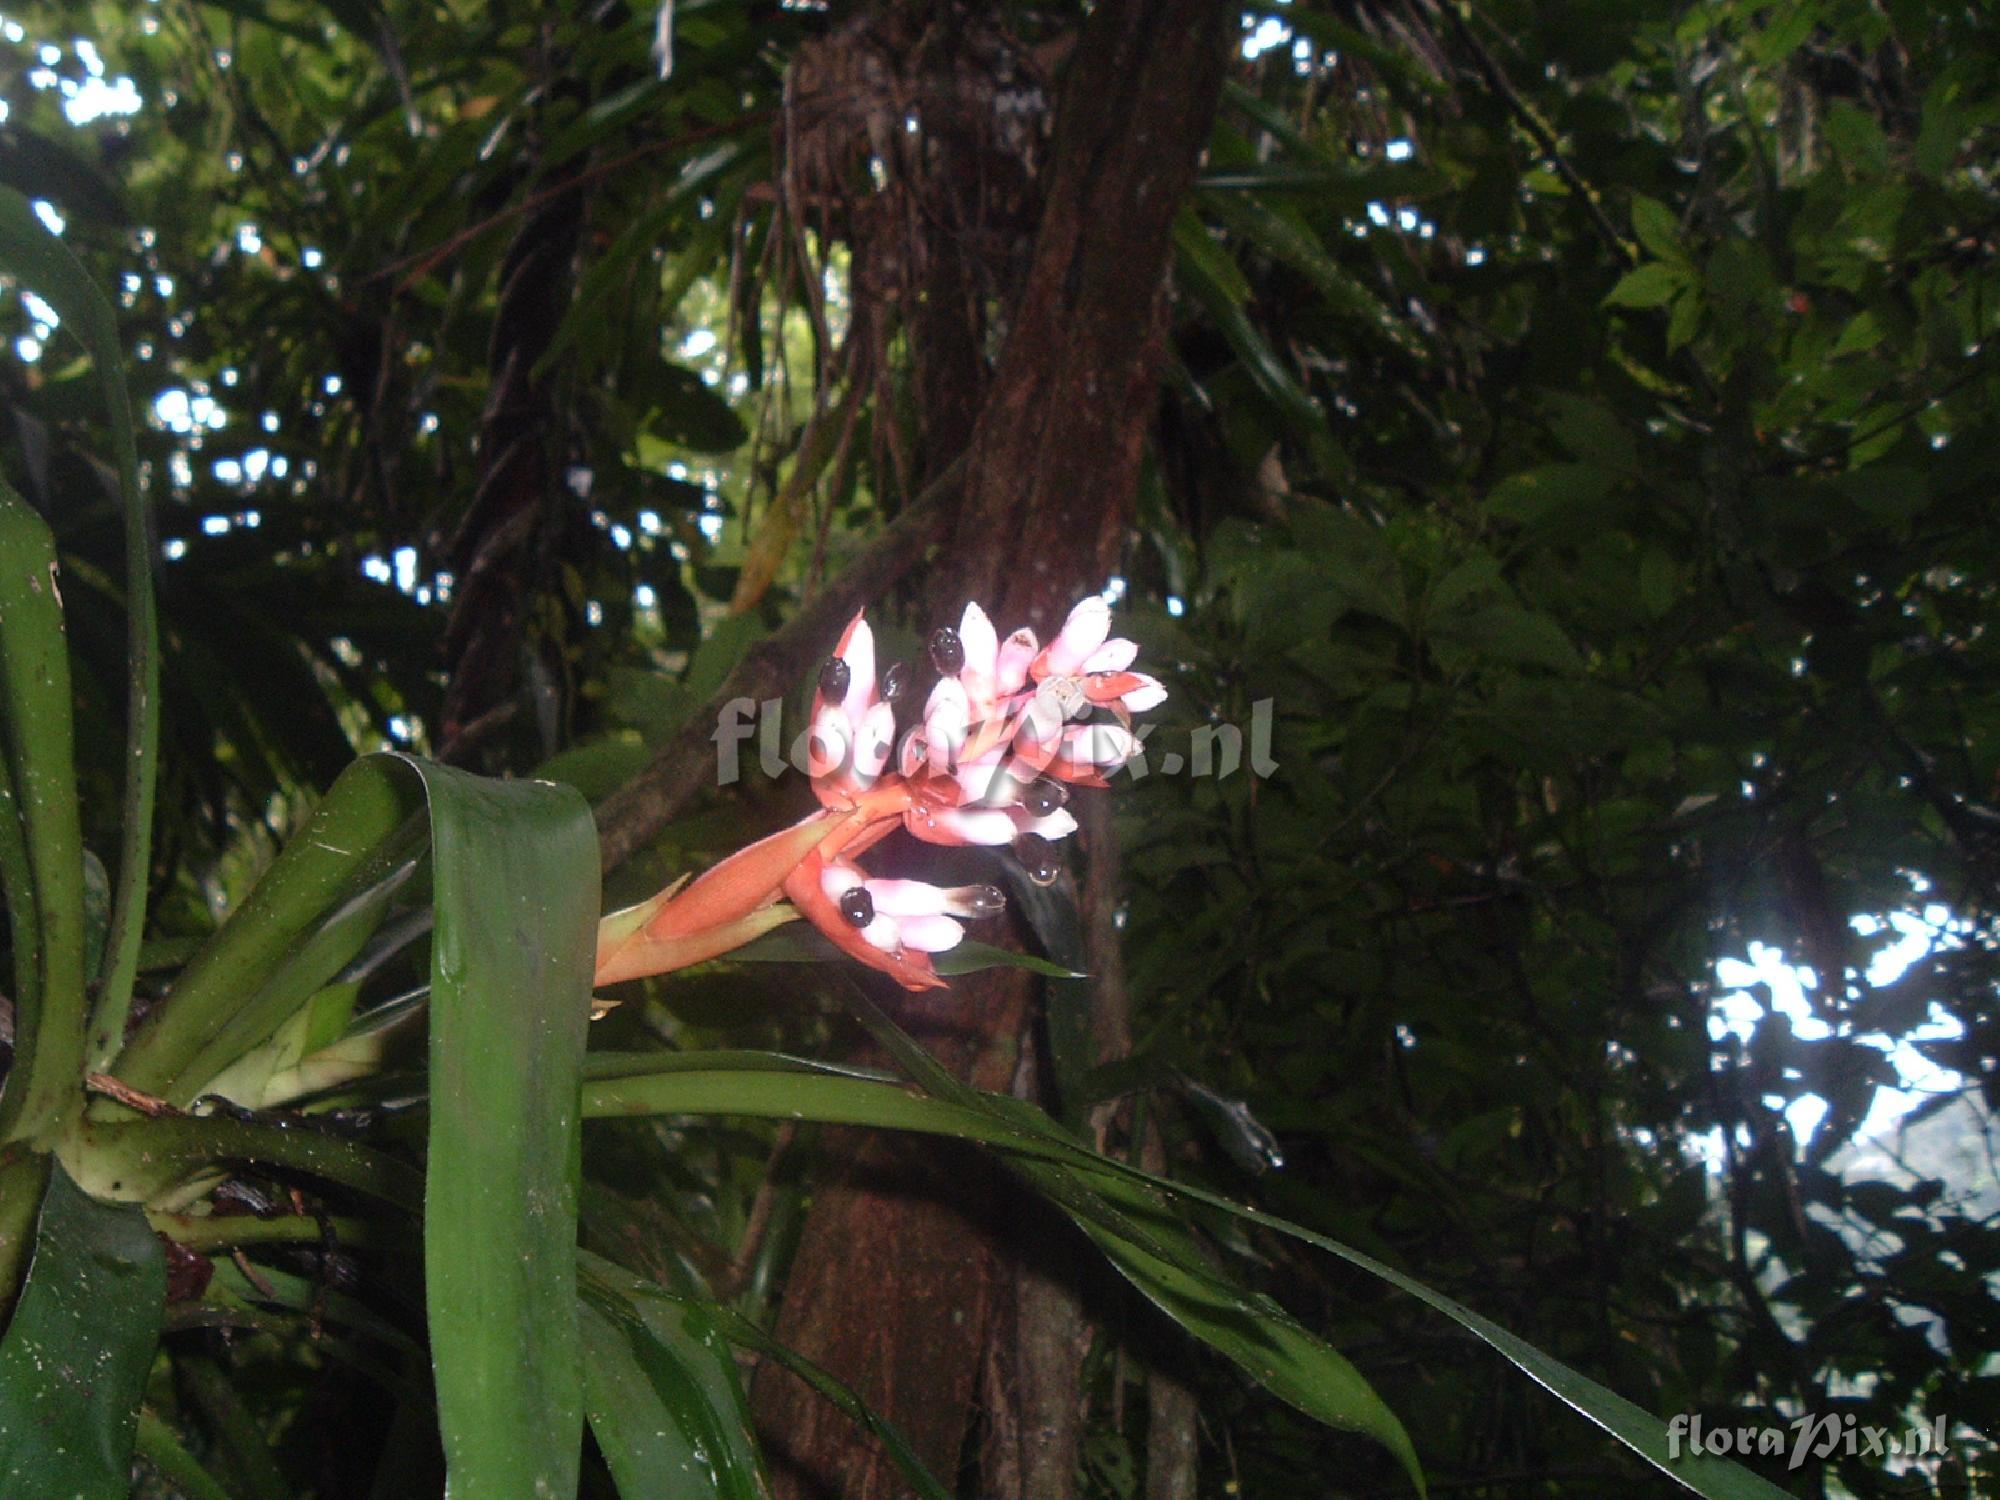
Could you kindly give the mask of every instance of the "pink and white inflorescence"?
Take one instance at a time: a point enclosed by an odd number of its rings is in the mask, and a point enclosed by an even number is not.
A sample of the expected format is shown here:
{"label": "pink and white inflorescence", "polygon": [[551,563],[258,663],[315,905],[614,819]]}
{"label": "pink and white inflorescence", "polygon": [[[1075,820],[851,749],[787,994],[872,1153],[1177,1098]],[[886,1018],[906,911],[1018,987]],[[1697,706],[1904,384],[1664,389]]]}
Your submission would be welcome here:
{"label": "pink and white inflorescence", "polygon": [[846,951],[918,989],[940,983],[928,958],[961,939],[959,920],[999,911],[1000,893],[990,885],[948,890],[915,881],[871,879],[853,861],[899,823],[915,837],[936,844],[1008,847],[1039,884],[1055,880],[1061,865],[1053,845],[1078,826],[1067,806],[1071,786],[1099,787],[1137,751],[1130,715],[1161,705],[1168,693],[1156,678],[1131,670],[1138,651],[1132,640],[1111,637],[1109,606],[1093,595],[1074,606],[1058,635],[1044,647],[1025,626],[1002,639],[980,605],[968,602],[956,627],[940,627],[928,644],[939,677],[914,721],[896,744],[896,683],[878,681],[874,634],[858,614],[820,671],[812,709],[809,770],[824,813],[862,819],[852,835],[816,849],[785,888],[795,905]]}

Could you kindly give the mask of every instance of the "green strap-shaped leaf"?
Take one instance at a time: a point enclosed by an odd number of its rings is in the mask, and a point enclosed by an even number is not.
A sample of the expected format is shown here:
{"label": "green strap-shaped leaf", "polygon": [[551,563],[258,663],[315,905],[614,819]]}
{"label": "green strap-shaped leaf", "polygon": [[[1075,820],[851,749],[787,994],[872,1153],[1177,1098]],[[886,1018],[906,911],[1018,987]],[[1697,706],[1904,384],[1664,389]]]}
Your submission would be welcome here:
{"label": "green strap-shaped leaf", "polygon": [[850,1387],[723,1303],[677,1294],[588,1252],[579,1251],[579,1263],[590,1296],[628,1310],[631,1317],[646,1318],[652,1308],[697,1312],[733,1344],[756,1352],[796,1376],[874,1436],[922,1500],[951,1500],[951,1492],[927,1469],[898,1429],[866,1404]]}
{"label": "green strap-shaped leaf", "polygon": [[366,756],[342,773],[305,827],[266,872],[244,903],[192,959],[116,1060],[113,1072],[130,1086],[185,1106],[224,1068],[265,1041],[360,949],[422,849],[424,829],[421,784],[399,757]]}
{"label": "green strap-shaped leaf", "polygon": [[1174,239],[1176,283],[1207,309],[1251,378],[1324,473],[1338,478],[1350,467],[1329,426],[1321,406],[1300,382],[1294,371],[1256,328],[1248,313],[1249,288],[1240,269],[1191,210],[1184,210],[1176,224]]}
{"label": "green strap-shaped leaf", "polygon": [[1169,1189],[1326,1251],[1412,1295],[1448,1317],[1507,1358],[1531,1378],[1680,1484],[1709,1500],[1790,1500],[1783,1490],[1730,1460],[1707,1456],[1674,1457],[1667,1426],[1659,1418],[1458,1303],[1364,1253],[1284,1219],[1230,1201],[1208,1192],[1168,1183]]}
{"label": "green strap-shaped leaf", "polygon": [[[1782,1500],[1783,1492],[1737,1464],[1708,1456],[1673,1459],[1666,1426],[1656,1417],[1459,1304],[1361,1252],[1272,1215],[1239,1205],[1212,1193],[1154,1177],[1113,1159],[1089,1153],[1087,1170],[1108,1171],[1132,1184],[1186,1197],[1324,1249],[1415,1296],[1452,1319],[1510,1359],[1520,1369],[1675,1480],[1711,1500]],[[1021,1131],[1059,1135],[1059,1129],[1025,1101],[981,1093],[951,1075],[858,991],[853,998],[862,1021],[902,1067],[939,1098],[1006,1120]],[[1099,1186],[1127,1213],[1142,1221],[1151,1215],[1147,1202],[1099,1182]],[[1297,1403],[1289,1389],[1297,1373],[1280,1365],[1264,1383]],[[1026,1170],[1046,1191],[1067,1186],[1039,1167]],[[1087,1222],[1084,1228],[1104,1243]]]}
{"label": "green strap-shaped leaf", "polygon": [[136,1446],[139,1456],[189,1500],[232,1500],[227,1491],[183,1446],[174,1432],[151,1411],[142,1409],[139,1415]]}
{"label": "green strap-shaped leaf", "polygon": [[292,1500],[292,1495],[266,1437],[225,1368],[211,1354],[178,1350],[174,1359],[178,1388],[190,1398],[215,1442],[217,1454],[226,1462],[245,1500]]}
{"label": "green strap-shaped leaf", "polygon": [[32,1249],[39,1206],[51,1158],[16,1146],[0,1151],[0,1328],[10,1311]]}
{"label": "green strap-shaped leaf", "polygon": [[699,1307],[662,1301],[622,1302],[605,1297],[602,1307],[588,1298],[581,1306],[586,1404],[591,1429],[625,1500],[645,1500],[654,1496],[755,1500],[768,1495],[745,1399],[731,1350]]}
{"label": "green strap-shaped leaf", "polygon": [[780,1071],[871,1079],[878,1082],[901,1083],[897,1076],[875,1069],[763,1050],[716,1049],[687,1052],[593,1050],[585,1057],[584,1076],[587,1080],[602,1080],[677,1072],[715,1072],[735,1070],[753,1073]]}
{"label": "green strap-shaped leaf", "polygon": [[450,1500],[506,1496],[571,1496],[577,1484],[583,1415],[575,1256],[580,1149],[579,1084],[588,1017],[599,895],[597,840],[587,803],[572,789],[536,782],[496,782],[413,761],[428,792],[432,820],[435,923],[432,970],[429,1146],[425,1225],[427,1307]]}
{"label": "green strap-shaped leaf", "polygon": [[976,1140],[1001,1148],[1031,1183],[1071,1215],[1136,1287],[1188,1330],[1240,1364],[1269,1388],[1320,1420],[1372,1436],[1396,1453],[1421,1492],[1422,1481],[1413,1450],[1399,1422],[1350,1363],[1266,1299],[1253,1298],[1210,1265],[1181,1220],[1165,1208],[1151,1186],[1101,1172],[1099,1157],[1065,1136],[1033,1107],[1023,1105],[1018,1118],[979,1106],[985,1096],[966,1088],[964,1098],[925,1097],[900,1086],[843,1076],[786,1069],[759,1076],[732,1067],[707,1074],[684,1070],[592,1081],[585,1086],[585,1113],[728,1113],[922,1130]]}
{"label": "green strap-shaped leaf", "polygon": [[[367,940],[389,898],[415,868],[428,802],[433,898],[429,1149],[425,1181],[427,1302],[442,1433],[453,1500],[506,1495],[570,1495],[576,1484],[583,1417],[574,1271],[579,1142],[578,1092],[599,904],[596,836],[587,805],[574,790],[538,782],[495,782],[401,756],[372,756],[352,765],[237,913],[200,952],[118,1061],[118,1075],[133,1086],[186,1103],[225,1065],[268,1038]],[[348,1144],[233,1121],[175,1119],[92,1125],[91,1160],[116,1165],[118,1193],[145,1192],[187,1171],[201,1155],[280,1160],[296,1135],[314,1158],[293,1163],[394,1197],[402,1194],[392,1164]]]}
{"label": "green strap-shaped leaf", "polygon": [[[35,886],[20,806],[5,753],[0,751],[0,894],[7,908],[12,951],[13,993],[17,1019],[24,1015],[40,1016],[41,972],[40,926],[36,912]],[[6,1103],[4,1080],[0,1080],[0,1124],[5,1122],[15,1107]],[[27,1086],[24,1072],[19,1090]]]}
{"label": "green strap-shaped leaf", "polygon": [[1150,1186],[1120,1177],[1081,1178],[1070,1166],[1025,1161],[1016,1167],[1049,1198],[1065,1208],[1123,1275],[1186,1330],[1231,1359],[1271,1391],[1323,1423],[1371,1436],[1394,1454],[1421,1495],[1426,1489],[1416,1451],[1400,1421],[1352,1364],[1269,1299],[1254,1296],[1205,1263],[1185,1223]]}
{"label": "green strap-shaped leaf", "polygon": [[16,1060],[0,1099],[0,1139],[33,1139],[47,1144],[80,1097],[86,1019],[82,842],[74,773],[70,673],[52,537],[42,518],[8,488],[0,484],[0,728],[13,807],[0,806],[0,816],[18,817],[17,830],[0,837],[0,876],[4,876],[16,947]]}
{"label": "green strap-shaped leaf", "polygon": [[26,1500],[121,1500],[131,1492],[130,1466],[141,1393],[158,1344],[166,1289],[164,1255],[140,1208],[99,1204],[81,1192],[58,1166],[52,1169],[40,1216],[35,1252],[19,1305],[0,1345],[0,1493]]}
{"label": "green strap-shaped leaf", "polygon": [[666,1114],[729,1115],[875,1127],[949,1136],[999,1147],[1014,1154],[1065,1160],[1082,1152],[1082,1148],[1036,1137],[984,1113],[917,1093],[905,1084],[775,1067],[762,1073],[737,1067],[717,1070],[682,1069],[586,1081],[581,1095],[585,1118],[641,1117]]}
{"label": "green strap-shaped leaf", "polygon": [[1049,1137],[1069,1145],[1083,1160],[1023,1160],[1015,1166],[1035,1187],[1066,1211],[1134,1286],[1188,1331],[1231,1359],[1268,1389],[1320,1421],[1370,1436],[1394,1454],[1421,1496],[1427,1489],[1415,1449],[1400,1421],[1353,1365],[1268,1298],[1252,1295],[1214,1265],[1156,1185],[1142,1177],[1102,1172],[1103,1158],[1087,1150],[1026,1101],[991,1096],[953,1077],[865,997],[855,994],[861,1020],[911,1075],[938,1098],[1011,1124],[1022,1134]]}
{"label": "green strap-shaped leaf", "polygon": [[337,900],[296,947],[286,952],[257,989],[246,993],[244,1002],[181,1070],[169,1093],[182,1103],[214,1089],[216,1080],[228,1069],[278,1036],[361,950],[378,931],[388,905],[417,872],[424,850],[426,828],[421,816],[407,819],[360,864],[339,891]]}
{"label": "green strap-shaped leaf", "polygon": [[86,1187],[101,1196],[144,1203],[221,1162],[248,1162],[300,1171],[351,1187],[415,1214],[422,1206],[422,1175],[409,1163],[333,1133],[288,1121],[260,1122],[220,1114],[200,1117],[181,1115],[103,1122],[86,1119],[74,1134],[73,1162]]}
{"label": "green strap-shaped leaf", "polygon": [[90,1061],[101,1068],[118,1049],[129,1007],[144,922],[159,731],[159,666],[153,580],[152,524],[146,498],[138,484],[136,447],[115,316],[107,296],[61,241],[42,224],[26,198],[12,188],[0,187],[0,269],[33,289],[57,311],[63,328],[77,335],[89,350],[109,419],[115,464],[125,513],[128,632],[127,772],[119,869],[97,1002],[90,1024]]}
{"label": "green strap-shaped leaf", "polygon": [[[870,1126],[950,1136],[994,1146],[1068,1209],[1102,1245],[1096,1221],[1103,1215],[1125,1243],[1119,1255],[1162,1259],[1165,1268],[1139,1267],[1155,1273],[1169,1298],[1179,1298],[1186,1267],[1157,1234],[1157,1205],[1109,1184],[1130,1184],[1199,1202],[1327,1251],[1424,1301],[1494,1348],[1544,1387],[1689,1489],[1712,1500],[1783,1500],[1783,1491],[1731,1461],[1710,1457],[1672,1459],[1663,1421],[1461,1305],[1363,1253],[1280,1218],[1091,1152],[1027,1102],[983,1094],[951,1078],[871,1006],[864,1014],[901,1063],[946,1098],[917,1094],[906,1085],[802,1067],[797,1059],[773,1056],[768,1073],[757,1073],[753,1054],[732,1054],[727,1066],[701,1071],[685,1056],[662,1057],[659,1072],[642,1074],[638,1057],[622,1059],[616,1074],[585,1084],[584,1107],[588,1117],[649,1114],[732,1115]],[[1248,1366],[1287,1399],[1296,1399],[1287,1387],[1302,1377],[1289,1333],[1265,1344],[1265,1364]],[[1219,1348],[1237,1358],[1238,1314],[1226,1314]],[[1249,1303],[1253,1320],[1271,1308],[1260,1299]],[[1076,1194],[1077,1187],[1093,1188],[1094,1204]],[[1194,1309],[1206,1320],[1214,1309],[1204,1303]]]}

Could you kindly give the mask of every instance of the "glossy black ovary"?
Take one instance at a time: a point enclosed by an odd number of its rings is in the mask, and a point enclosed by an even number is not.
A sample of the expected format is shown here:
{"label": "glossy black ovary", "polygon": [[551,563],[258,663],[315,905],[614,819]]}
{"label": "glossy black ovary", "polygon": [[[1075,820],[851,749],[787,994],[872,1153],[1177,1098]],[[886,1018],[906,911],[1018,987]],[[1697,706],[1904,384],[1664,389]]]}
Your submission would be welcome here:
{"label": "glossy black ovary", "polygon": [[957,630],[947,624],[938,628],[932,635],[929,642],[930,655],[939,674],[948,677],[955,676],[963,669],[966,660],[964,646]]}
{"label": "glossy black ovary", "polygon": [[818,681],[820,694],[826,699],[831,700],[844,699],[851,682],[851,670],[843,658],[835,656],[828,658],[820,669]]}
{"label": "glossy black ovary", "polygon": [[855,886],[842,893],[839,899],[839,909],[844,919],[857,928],[864,928],[874,921],[876,913],[872,895],[863,886]]}

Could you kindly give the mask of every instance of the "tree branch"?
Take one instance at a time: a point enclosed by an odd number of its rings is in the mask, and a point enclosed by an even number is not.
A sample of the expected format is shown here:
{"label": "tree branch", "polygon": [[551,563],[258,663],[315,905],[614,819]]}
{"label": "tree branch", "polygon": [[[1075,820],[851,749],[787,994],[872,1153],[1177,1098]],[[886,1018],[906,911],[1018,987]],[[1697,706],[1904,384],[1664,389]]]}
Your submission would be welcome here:
{"label": "tree branch", "polygon": [[853,613],[881,595],[916,564],[942,532],[967,468],[963,458],[953,462],[834,580],[771,636],[752,646],[714,694],[655,755],[652,761],[598,808],[602,867],[611,870],[663,830],[704,784],[713,766],[713,727],[725,704],[737,698],[761,699],[784,695],[831,645]]}

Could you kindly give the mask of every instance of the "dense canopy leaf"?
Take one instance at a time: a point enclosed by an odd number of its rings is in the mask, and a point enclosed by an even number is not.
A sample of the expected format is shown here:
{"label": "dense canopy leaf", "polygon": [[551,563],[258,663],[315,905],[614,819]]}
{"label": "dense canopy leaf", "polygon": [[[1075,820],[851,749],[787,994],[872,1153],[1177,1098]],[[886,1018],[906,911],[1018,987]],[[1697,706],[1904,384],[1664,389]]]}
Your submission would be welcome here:
{"label": "dense canopy leaf", "polygon": [[[1115,790],[1117,861],[1097,838],[1054,893],[1015,883],[1044,1007],[1020,1086],[1102,1144],[1227,1198],[1247,1198],[1427,1284],[1656,1414],[1785,1431],[1757,1471],[1800,1494],[1990,1486],[1997,1430],[1993,1112],[2000,1103],[2000,670],[1991,626],[2000,556],[1990,477],[2000,465],[2000,34],[1979,6],[1831,0],[1394,5],[1323,0],[1248,11],[1195,184],[1177,208],[1136,504],[1107,587],[1173,698]],[[748,662],[968,448],[1039,242],[1066,65],[1092,6],[679,4],[662,77],[659,16],[625,7],[232,1],[13,9],[0,32],[0,174],[113,292],[157,528],[164,751],[138,1009],[215,961],[182,967],[357,753],[398,746],[492,774],[560,779],[602,806]],[[745,1398],[718,1341],[767,1342],[835,1133],[670,1116],[593,1123],[578,1197],[585,1245],[654,1291],[596,1279],[579,1337],[607,1363],[561,1385],[563,1432],[590,1414],[584,1493],[707,1462],[718,1493],[778,1493],[740,1436]],[[288,1250],[165,1336],[190,1373],[148,1389],[139,1447],[154,1467],[335,1495],[430,1471],[422,1330],[390,1256],[347,1301],[355,1260],[332,1240]],[[1438,1491],[1587,1495],[1668,1482],[1469,1347],[1437,1314],[1261,1227],[1202,1210],[1183,1250],[1258,1266],[1266,1293],[1371,1385]],[[83,842],[103,873],[124,843],[128,645],[118,444],[64,316],[17,286],[0,298],[0,468],[55,537],[74,685]],[[1395,1492],[1397,1455],[1308,1420],[1201,1355],[1125,1288],[1078,1278],[1074,1495],[1176,1494],[1161,1412],[1199,1413],[1200,1490]],[[348,1047],[324,1104],[406,1104],[428,935],[383,868],[319,950],[265,928],[266,958],[312,979],[251,1029],[262,1082]],[[859,1044],[821,969],[757,962],[638,990],[592,1034],[595,1049],[775,1048],[827,1056]],[[797,815],[802,777],[761,773],[701,791],[606,880],[617,906]],[[1891,1463],[1844,1445],[1785,1468],[1799,1417],[1892,1431],[1947,1420],[1948,1454]],[[876,606],[913,659],[937,602],[919,572]],[[985,1424],[948,1456],[991,1494],[1004,1408],[988,1389]],[[713,1452],[645,1449],[637,1426],[680,1408],[716,1433]],[[1103,1025],[1106,937],[1122,950],[1130,1036]],[[140,1081],[181,1107],[215,1080],[162,1064]],[[851,1404],[864,1379],[775,1353]],[[24,950],[8,1017],[38,1015]],[[809,953],[788,930],[745,958]],[[1135,1381],[1199,1402],[1127,1401]],[[801,673],[773,759],[800,727]]]}

